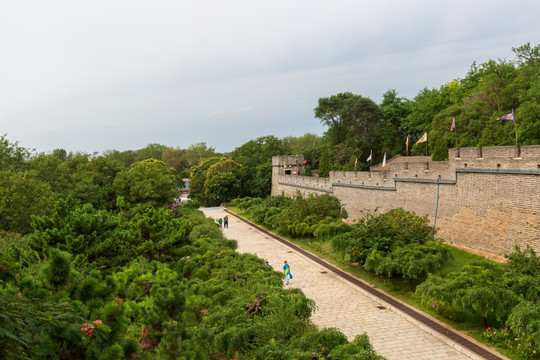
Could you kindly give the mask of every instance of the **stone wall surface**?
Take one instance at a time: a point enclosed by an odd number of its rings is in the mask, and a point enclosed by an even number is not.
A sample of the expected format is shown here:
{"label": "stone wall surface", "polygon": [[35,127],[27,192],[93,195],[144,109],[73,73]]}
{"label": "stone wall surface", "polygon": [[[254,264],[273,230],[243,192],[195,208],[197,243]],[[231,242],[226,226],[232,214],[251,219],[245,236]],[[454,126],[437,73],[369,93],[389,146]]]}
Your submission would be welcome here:
{"label": "stone wall surface", "polygon": [[[308,177],[296,175],[286,175],[280,157],[273,157],[272,195],[303,193],[330,193],[340,200],[352,219],[361,218],[366,212],[382,212],[399,207],[422,216],[426,215],[438,229],[438,236],[457,246],[492,257],[500,257],[518,245],[523,249],[528,245],[540,253],[540,146],[524,146],[519,149],[515,147],[496,147],[449,149],[449,161],[432,162],[412,157],[395,157],[384,167],[372,167],[370,171],[358,172],[331,172],[329,178]],[[303,155],[296,158],[288,156],[285,162],[295,164],[297,160],[303,162]]]}

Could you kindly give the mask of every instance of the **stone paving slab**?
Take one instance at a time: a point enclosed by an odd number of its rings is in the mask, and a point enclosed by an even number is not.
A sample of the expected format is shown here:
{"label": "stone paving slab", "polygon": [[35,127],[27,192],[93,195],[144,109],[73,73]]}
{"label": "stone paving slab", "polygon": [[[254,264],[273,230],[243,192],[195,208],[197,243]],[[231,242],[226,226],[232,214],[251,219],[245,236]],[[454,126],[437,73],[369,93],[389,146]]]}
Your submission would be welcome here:
{"label": "stone paving slab", "polygon": [[288,286],[300,288],[307,296],[315,301],[316,307],[311,319],[313,323],[322,328],[337,328],[351,340],[356,336],[366,332],[375,350],[389,360],[446,359],[450,360],[473,359],[483,359],[438,334],[434,334],[406,314],[394,309],[383,301],[374,297],[359,287],[348,281],[253,227],[228,214],[221,208],[202,209],[207,216],[215,219],[229,215],[229,227],[223,230],[224,236],[238,241],[238,252],[254,254],[263,259],[268,260],[275,270],[281,272],[285,259],[290,265],[293,278]]}

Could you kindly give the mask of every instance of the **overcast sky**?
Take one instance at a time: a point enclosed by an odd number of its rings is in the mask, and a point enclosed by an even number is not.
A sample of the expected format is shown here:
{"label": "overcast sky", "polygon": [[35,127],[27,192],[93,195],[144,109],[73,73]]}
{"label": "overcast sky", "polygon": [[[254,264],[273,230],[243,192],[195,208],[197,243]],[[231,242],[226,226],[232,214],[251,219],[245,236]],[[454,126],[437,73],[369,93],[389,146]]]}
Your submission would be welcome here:
{"label": "overcast sky", "polygon": [[400,96],[413,99],[423,87],[436,88],[454,79],[463,78],[474,61],[481,63],[491,59],[514,59],[512,48],[530,42],[533,46],[540,42],[540,0],[451,0],[350,0],[226,1],[140,0],[0,0],[0,134],[24,147],[47,152],[57,148],[90,153],[114,149],[118,150],[139,149],[152,142],[183,148],[201,141],[221,152],[230,151],[248,141],[265,135],[300,136],[308,132],[321,135],[326,130],[312,112],[319,98],[347,91],[367,97],[379,103],[385,90],[396,89]]}

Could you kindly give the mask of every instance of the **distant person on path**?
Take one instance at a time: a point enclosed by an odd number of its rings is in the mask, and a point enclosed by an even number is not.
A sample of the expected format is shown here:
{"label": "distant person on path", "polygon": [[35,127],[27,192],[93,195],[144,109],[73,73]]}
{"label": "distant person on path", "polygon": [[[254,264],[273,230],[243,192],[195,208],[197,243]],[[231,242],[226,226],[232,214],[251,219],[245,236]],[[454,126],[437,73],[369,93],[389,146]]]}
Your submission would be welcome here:
{"label": "distant person on path", "polygon": [[284,261],[284,265],[283,268],[285,275],[285,285],[288,285],[290,280],[291,279],[293,278],[291,273],[290,271],[290,267],[287,262],[288,261]]}
{"label": "distant person on path", "polygon": [[218,219],[219,227],[222,228],[222,225],[223,219],[221,218]]}
{"label": "distant person on path", "polygon": [[267,267],[271,268],[272,267],[267,260],[265,263]]}
{"label": "distant person on path", "polygon": [[223,221],[224,225],[224,228],[228,228],[228,216],[226,215],[223,220],[224,222]]}

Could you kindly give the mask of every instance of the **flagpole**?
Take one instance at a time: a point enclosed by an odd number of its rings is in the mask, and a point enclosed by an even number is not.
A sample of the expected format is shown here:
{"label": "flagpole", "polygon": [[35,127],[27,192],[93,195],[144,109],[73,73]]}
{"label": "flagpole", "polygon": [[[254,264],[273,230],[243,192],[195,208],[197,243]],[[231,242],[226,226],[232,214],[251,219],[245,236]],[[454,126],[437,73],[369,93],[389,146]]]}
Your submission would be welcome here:
{"label": "flagpole", "polygon": [[454,130],[455,138],[455,143],[457,149],[458,147],[457,134],[457,130],[455,126]]}
{"label": "flagpole", "polygon": [[519,147],[518,143],[518,139],[517,130],[516,119],[513,111],[512,109],[513,120],[515,129],[516,145],[518,147]]}

